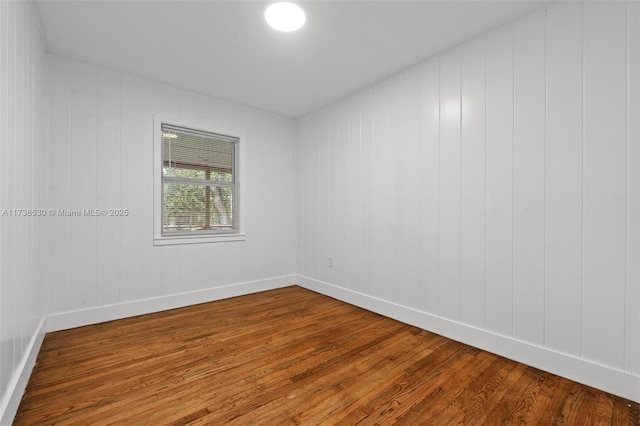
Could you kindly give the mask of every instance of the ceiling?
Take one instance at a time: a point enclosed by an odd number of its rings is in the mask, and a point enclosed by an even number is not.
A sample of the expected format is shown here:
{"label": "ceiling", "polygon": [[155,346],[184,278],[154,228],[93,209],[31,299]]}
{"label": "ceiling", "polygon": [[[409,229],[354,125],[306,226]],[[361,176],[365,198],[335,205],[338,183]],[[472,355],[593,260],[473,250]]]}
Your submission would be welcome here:
{"label": "ceiling", "polygon": [[299,117],[411,65],[541,7],[543,1],[298,1],[308,15],[306,25],[296,33],[280,33],[268,27],[262,16],[268,1],[193,1],[185,0],[163,1],[73,1],[41,0],[36,3],[47,45],[50,52],[130,73],[290,117]]}

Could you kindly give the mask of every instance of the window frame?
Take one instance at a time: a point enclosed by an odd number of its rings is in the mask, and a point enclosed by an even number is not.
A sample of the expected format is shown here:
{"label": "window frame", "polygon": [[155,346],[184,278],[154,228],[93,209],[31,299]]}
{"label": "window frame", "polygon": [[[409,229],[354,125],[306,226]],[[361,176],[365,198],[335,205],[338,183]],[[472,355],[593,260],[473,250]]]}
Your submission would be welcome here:
{"label": "window frame", "polygon": [[[244,231],[243,192],[241,188],[244,155],[244,136],[238,132],[232,132],[218,128],[212,129],[206,126],[158,116],[154,116],[153,152],[154,211],[154,238],[153,242],[155,246],[179,244],[209,243],[235,241],[243,241],[247,238]],[[233,208],[234,228],[229,230],[216,230],[194,231],[190,233],[182,233],[175,235],[163,233],[164,194],[162,172],[163,168],[162,161],[162,125],[181,127],[198,132],[210,133],[237,139],[235,150],[233,170],[234,176],[234,191]]]}

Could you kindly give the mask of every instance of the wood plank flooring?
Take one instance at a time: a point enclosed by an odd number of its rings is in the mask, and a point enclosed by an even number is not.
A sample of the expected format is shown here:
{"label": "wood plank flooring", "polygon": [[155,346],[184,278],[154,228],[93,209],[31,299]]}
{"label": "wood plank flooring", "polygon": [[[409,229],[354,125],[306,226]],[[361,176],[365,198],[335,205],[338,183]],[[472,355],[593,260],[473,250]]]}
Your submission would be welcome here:
{"label": "wood plank flooring", "polygon": [[19,425],[280,425],[429,424],[510,425],[515,424],[638,425],[640,421],[638,404],[474,348],[295,286],[281,289],[48,334],[45,339],[14,424]]}

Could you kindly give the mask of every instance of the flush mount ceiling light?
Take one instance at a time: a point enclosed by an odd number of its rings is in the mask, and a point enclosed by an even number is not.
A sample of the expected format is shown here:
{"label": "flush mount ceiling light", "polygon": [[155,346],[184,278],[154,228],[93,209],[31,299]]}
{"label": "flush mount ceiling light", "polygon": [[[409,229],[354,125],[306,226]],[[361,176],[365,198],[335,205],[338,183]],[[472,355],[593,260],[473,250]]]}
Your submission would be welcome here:
{"label": "flush mount ceiling light", "polygon": [[270,5],[265,12],[265,19],[271,27],[279,31],[286,32],[290,32],[298,30],[304,25],[306,18],[304,11],[298,6],[292,3],[286,2],[279,2]]}

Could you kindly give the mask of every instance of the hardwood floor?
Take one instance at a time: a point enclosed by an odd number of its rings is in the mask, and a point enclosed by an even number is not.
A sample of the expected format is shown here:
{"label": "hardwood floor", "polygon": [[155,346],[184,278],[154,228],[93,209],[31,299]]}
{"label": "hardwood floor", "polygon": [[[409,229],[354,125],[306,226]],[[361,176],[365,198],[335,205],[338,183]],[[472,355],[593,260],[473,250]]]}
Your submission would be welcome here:
{"label": "hardwood floor", "polygon": [[474,348],[295,286],[266,292],[48,334],[15,420],[16,425],[66,424],[83,425],[185,425],[369,424],[490,425],[514,424],[637,425],[640,421],[638,404]]}

